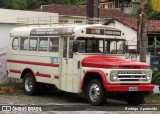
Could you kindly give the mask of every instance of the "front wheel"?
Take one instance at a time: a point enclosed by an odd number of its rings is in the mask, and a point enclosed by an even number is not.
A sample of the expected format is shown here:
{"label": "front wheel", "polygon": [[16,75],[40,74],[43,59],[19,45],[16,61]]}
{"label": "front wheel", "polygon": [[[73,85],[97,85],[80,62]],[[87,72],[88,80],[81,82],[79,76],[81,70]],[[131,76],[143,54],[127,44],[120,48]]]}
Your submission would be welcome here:
{"label": "front wheel", "polygon": [[36,92],[36,85],[37,87],[35,79],[32,73],[29,72],[25,74],[24,79],[23,81],[25,94],[30,95],[34,95]]}
{"label": "front wheel", "polygon": [[87,87],[87,98],[90,104],[95,105],[101,105],[105,103],[106,101],[106,96],[107,98],[106,92],[102,84],[101,80],[95,79],[91,81],[90,82]]}

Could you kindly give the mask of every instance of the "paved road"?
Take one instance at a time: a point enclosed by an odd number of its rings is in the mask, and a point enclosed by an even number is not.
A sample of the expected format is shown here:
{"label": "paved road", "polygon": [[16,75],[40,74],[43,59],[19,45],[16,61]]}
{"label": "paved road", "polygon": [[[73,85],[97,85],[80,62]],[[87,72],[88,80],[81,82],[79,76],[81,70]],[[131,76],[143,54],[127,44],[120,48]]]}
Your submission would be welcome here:
{"label": "paved road", "polygon": [[[82,99],[79,95],[75,94],[68,93],[64,92],[54,91],[55,92],[42,93],[38,95],[34,96],[28,96],[23,93],[15,94],[4,95],[0,95],[0,104],[4,106],[6,105],[8,106],[23,107],[27,107],[27,111],[29,106],[29,109],[33,107],[40,107],[42,111],[47,111],[47,114],[48,113],[52,113],[56,114],[59,113],[68,114],[72,113],[74,114],[75,112],[79,114],[90,114],[94,113],[101,114],[127,114],[125,113],[132,114],[145,114],[149,112],[140,110],[140,108],[145,108],[143,109],[150,108],[157,108],[158,110],[160,109],[158,105],[154,106],[147,105],[140,105],[140,107],[129,106],[124,102],[112,100],[109,99],[107,103],[103,106],[92,106],[88,103],[86,99]],[[6,112],[4,113],[11,114],[9,113],[21,114],[21,112],[22,107],[19,112],[16,111],[12,112]],[[148,113],[156,114],[159,112],[157,111],[153,111],[154,109],[151,109],[152,111]],[[137,110],[141,112],[135,112],[135,110]],[[31,113],[35,114],[38,112],[33,112]],[[23,114],[27,113],[29,112],[23,112]],[[42,113],[46,113],[46,112],[40,112]],[[13,109],[16,110],[16,108]]]}

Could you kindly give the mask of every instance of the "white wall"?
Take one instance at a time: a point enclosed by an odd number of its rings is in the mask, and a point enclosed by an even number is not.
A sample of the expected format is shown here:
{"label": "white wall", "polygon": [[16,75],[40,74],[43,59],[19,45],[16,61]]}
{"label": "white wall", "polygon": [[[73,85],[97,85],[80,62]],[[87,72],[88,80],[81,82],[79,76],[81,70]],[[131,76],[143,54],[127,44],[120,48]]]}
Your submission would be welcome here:
{"label": "white wall", "polygon": [[136,31],[125,25],[117,21],[114,22],[116,23],[110,23],[109,26],[112,26],[117,28],[121,30],[125,33],[126,39],[126,40],[128,43],[128,45],[137,45],[137,31]]}
{"label": "white wall", "polygon": [[[114,22],[116,23],[110,23],[109,26],[112,26],[117,28],[123,31],[124,31],[126,38],[127,43],[128,41],[128,45],[137,45],[137,31],[136,31],[129,27],[117,21]],[[146,56],[146,63],[150,64],[150,54],[149,52]],[[135,60],[140,61],[140,56],[138,55],[134,55],[136,56]],[[133,47],[129,47],[129,49],[135,49],[138,47],[134,46]]]}
{"label": "white wall", "polygon": [[[54,23],[57,23],[59,20],[59,14],[57,13],[41,12],[33,11],[15,10],[5,9],[0,9],[0,14],[1,18],[0,19],[0,23],[17,23],[17,18],[31,18],[34,19],[32,18],[42,17],[40,18],[44,17],[54,17]],[[44,21],[45,18],[43,18]]]}
{"label": "white wall", "polygon": [[9,38],[9,34],[12,28],[16,27],[16,24],[0,24],[0,48],[2,48],[7,47]]}

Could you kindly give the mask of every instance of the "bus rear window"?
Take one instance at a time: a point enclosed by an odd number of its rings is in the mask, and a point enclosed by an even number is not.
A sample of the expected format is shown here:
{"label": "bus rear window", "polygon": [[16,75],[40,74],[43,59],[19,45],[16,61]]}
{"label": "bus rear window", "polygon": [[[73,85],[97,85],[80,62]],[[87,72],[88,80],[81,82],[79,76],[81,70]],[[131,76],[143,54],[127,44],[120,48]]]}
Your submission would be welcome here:
{"label": "bus rear window", "polygon": [[12,45],[12,49],[17,50],[18,50],[19,46],[19,38],[17,37],[16,36],[13,40]]}

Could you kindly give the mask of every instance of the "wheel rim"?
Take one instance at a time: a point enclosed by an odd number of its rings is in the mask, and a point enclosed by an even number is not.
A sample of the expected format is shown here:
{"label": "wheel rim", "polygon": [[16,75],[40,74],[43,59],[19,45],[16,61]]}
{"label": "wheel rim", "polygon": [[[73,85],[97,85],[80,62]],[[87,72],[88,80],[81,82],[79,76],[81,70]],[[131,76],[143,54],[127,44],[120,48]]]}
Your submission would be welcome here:
{"label": "wheel rim", "polygon": [[99,84],[93,84],[90,86],[89,93],[90,99],[94,102],[95,102],[99,99],[100,95],[100,89],[98,85]]}
{"label": "wheel rim", "polygon": [[33,85],[33,81],[31,77],[27,77],[25,83],[25,87],[26,91],[29,91],[29,93],[32,89]]}

